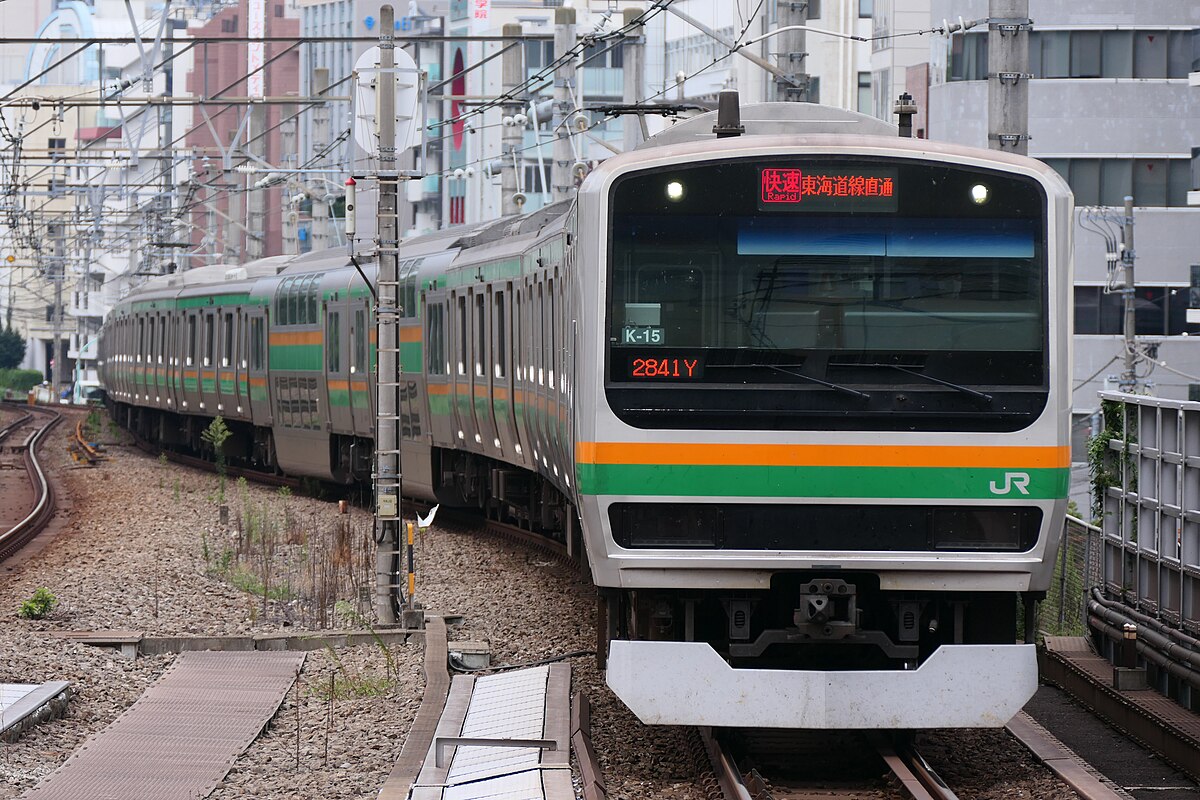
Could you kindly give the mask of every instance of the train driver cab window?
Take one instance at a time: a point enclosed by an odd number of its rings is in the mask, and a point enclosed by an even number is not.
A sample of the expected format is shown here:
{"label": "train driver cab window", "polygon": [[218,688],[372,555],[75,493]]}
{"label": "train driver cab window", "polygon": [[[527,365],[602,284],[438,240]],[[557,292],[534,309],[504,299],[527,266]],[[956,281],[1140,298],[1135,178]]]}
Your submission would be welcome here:
{"label": "train driver cab window", "polygon": [[192,315],[187,318],[187,325],[188,345],[186,359],[186,365],[190,366],[194,365],[197,355],[197,320],[196,316]]}

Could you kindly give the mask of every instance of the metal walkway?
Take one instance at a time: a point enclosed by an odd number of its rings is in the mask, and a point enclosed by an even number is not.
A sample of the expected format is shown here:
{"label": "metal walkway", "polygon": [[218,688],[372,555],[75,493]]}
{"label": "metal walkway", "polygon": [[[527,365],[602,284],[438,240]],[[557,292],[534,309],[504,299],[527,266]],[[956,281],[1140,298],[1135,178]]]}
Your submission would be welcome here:
{"label": "metal walkway", "polygon": [[570,755],[569,665],[561,663],[481,677],[455,676],[435,737],[412,792],[411,800],[557,800],[575,797],[571,780]]}
{"label": "metal walkway", "polygon": [[72,757],[38,786],[23,796],[32,800],[131,800],[190,800],[206,796],[227,773],[240,753],[255,739],[278,708],[304,662],[303,652],[185,652],[135,703],[103,731],[89,738]]}

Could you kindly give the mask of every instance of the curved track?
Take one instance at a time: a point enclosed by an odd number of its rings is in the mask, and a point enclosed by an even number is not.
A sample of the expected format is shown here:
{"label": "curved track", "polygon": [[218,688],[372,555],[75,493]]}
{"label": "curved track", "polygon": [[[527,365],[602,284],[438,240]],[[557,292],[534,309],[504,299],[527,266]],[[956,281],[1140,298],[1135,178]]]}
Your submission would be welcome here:
{"label": "curved track", "polygon": [[[53,489],[40,462],[37,451],[48,431],[63,418],[59,411],[45,408],[10,405],[4,407],[19,414],[17,419],[0,430],[0,449],[5,455],[6,466],[23,468],[30,483],[25,491],[31,500],[28,513],[0,534],[0,562],[14,554],[45,527],[55,513],[55,501]],[[6,481],[11,488],[5,491],[21,492],[21,489]]]}

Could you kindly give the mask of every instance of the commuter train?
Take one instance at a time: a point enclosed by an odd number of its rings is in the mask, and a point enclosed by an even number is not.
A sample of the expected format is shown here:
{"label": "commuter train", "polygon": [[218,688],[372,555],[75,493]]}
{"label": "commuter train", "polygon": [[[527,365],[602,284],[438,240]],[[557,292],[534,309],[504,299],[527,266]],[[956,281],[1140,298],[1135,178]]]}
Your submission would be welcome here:
{"label": "commuter train", "polygon": [[[401,246],[400,406],[405,495],[479,508],[581,547],[599,593],[597,621],[610,687],[645,722],[666,724],[827,728],[987,727],[1003,725],[1035,691],[1035,646],[1018,642],[1018,609],[1047,590],[1063,520],[1068,485],[1069,355],[1072,196],[1064,181],[1038,160],[896,136],[894,127],[857,114],[805,104],[761,104],[742,108],[744,135],[714,137],[712,113],[684,122],[590,172],[574,198],[527,214],[411,239]],[[157,277],[122,301],[105,323],[99,356],[114,415],[125,426],[166,446],[201,450],[200,431],[219,413],[234,433],[226,448],[232,460],[332,482],[368,481],[373,463],[375,324],[371,289],[344,252],[325,252]]]}

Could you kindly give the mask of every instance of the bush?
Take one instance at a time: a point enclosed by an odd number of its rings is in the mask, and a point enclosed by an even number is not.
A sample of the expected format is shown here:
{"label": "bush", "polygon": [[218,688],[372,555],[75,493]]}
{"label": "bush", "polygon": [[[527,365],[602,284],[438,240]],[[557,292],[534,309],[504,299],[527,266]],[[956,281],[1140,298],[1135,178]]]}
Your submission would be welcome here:
{"label": "bush", "polygon": [[19,393],[26,393],[30,389],[40,384],[44,379],[43,374],[37,370],[13,369],[0,369],[0,389],[7,388]]}
{"label": "bush", "polygon": [[37,588],[31,598],[22,602],[18,613],[21,618],[30,619],[43,619],[51,613],[57,604],[57,600],[51,591],[44,587]]}

